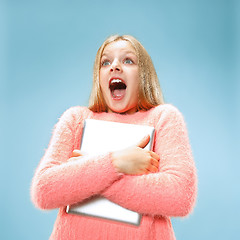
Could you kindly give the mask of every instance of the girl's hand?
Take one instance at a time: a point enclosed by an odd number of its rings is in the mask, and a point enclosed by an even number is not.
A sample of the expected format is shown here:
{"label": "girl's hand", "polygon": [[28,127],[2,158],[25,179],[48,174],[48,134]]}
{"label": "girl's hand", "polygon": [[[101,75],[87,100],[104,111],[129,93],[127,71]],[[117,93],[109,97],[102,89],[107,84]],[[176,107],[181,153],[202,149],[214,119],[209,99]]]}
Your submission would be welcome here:
{"label": "girl's hand", "polygon": [[75,151],[74,149],[71,156],[72,157],[68,159],[68,161],[72,161],[80,159],[78,158],[84,155],[80,150],[75,149]]}
{"label": "girl's hand", "polygon": [[120,151],[113,152],[112,155],[113,160],[113,164],[119,172],[126,174],[133,174],[131,175],[139,174],[154,173],[158,171],[159,162],[160,158],[157,154],[151,151],[142,149],[148,144],[150,138],[149,134],[148,136],[144,137],[137,145]]}

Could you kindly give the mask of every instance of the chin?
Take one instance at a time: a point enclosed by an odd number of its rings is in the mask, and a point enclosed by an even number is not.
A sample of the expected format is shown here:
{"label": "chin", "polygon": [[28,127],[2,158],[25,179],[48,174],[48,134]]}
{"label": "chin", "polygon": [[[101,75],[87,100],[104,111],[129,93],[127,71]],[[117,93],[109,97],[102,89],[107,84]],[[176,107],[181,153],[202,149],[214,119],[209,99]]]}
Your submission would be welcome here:
{"label": "chin", "polygon": [[123,114],[127,112],[126,110],[121,110],[123,109],[118,110],[120,109],[109,108],[108,112],[116,113]]}
{"label": "chin", "polygon": [[137,107],[132,107],[134,108],[109,108],[109,112],[111,112],[121,114],[132,114],[136,112],[137,112]]}

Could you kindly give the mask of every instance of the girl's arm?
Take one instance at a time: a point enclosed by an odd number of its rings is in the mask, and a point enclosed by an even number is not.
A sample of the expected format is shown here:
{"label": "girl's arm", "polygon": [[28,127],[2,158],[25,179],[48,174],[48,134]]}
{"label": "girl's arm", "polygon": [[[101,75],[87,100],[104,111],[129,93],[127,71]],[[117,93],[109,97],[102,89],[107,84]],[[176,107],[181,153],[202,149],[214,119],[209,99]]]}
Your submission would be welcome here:
{"label": "girl's arm", "polygon": [[159,173],[153,173],[137,176],[126,175],[121,179],[112,184],[104,193],[104,196],[124,207],[143,214],[170,216],[183,216],[189,213],[193,208],[196,197],[197,186],[196,171],[192,156],[186,127],[182,115],[178,110],[171,106],[170,106],[162,113],[156,129],[156,135],[154,151],[160,156],[159,169]]}
{"label": "girl's arm", "polygon": [[75,108],[71,108],[70,110],[66,111],[60,119],[55,128],[49,146],[36,171],[32,181],[31,192],[32,200],[37,207],[44,209],[50,209],[57,208],[73,204],[81,201],[93,195],[98,194],[121,177],[121,174],[117,172],[112,164],[111,154],[107,154],[94,158],[82,157],[73,161],[68,161],[71,156],[73,151],[76,146],[75,139],[82,136],[76,136],[77,129],[79,129],[78,123],[82,124],[81,121],[77,122],[76,114],[74,115]]}

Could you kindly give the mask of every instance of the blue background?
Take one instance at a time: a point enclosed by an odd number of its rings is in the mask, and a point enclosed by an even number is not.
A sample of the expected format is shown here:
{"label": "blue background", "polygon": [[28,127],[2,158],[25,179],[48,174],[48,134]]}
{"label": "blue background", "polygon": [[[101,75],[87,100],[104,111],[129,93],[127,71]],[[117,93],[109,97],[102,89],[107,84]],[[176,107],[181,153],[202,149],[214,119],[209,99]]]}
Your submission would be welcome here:
{"label": "blue background", "polygon": [[194,213],[183,219],[172,219],[177,239],[191,240],[214,239],[236,239],[240,231],[239,210],[240,197],[239,176],[240,161],[237,148],[239,133],[239,76],[239,19],[240,1],[222,0],[198,0],[99,1],[61,0],[51,1],[9,0],[0,2],[0,66],[1,90],[0,94],[1,120],[1,156],[0,239],[48,239],[54,223],[57,211],[41,211],[35,208],[30,199],[29,189],[34,172],[49,142],[54,124],[63,112],[72,105],[87,105],[91,88],[93,62],[98,48],[110,34],[131,34],[141,41],[153,59],[167,103],[171,103],[178,107],[185,117],[188,129],[199,177],[199,191],[197,204]]}

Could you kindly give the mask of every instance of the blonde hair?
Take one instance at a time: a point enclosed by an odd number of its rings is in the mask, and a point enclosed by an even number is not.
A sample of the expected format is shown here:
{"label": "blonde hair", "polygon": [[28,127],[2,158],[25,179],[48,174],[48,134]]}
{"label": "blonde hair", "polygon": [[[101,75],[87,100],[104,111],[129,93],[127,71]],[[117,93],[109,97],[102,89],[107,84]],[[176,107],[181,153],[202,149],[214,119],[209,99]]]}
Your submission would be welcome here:
{"label": "blonde hair", "polygon": [[108,112],[108,107],[104,100],[100,85],[99,73],[101,65],[101,60],[102,54],[106,46],[111,43],[121,40],[124,40],[129,42],[135,50],[138,59],[139,73],[139,77],[140,81],[139,86],[139,97],[137,109],[140,110],[148,110],[155,106],[159,105],[164,103],[163,97],[161,89],[155,69],[150,56],[140,42],[133,37],[129,35],[123,35],[121,36],[117,35],[113,35],[106,39],[99,49],[96,55],[94,64],[93,75],[93,85],[92,90],[89,101],[89,109],[95,112]]}

